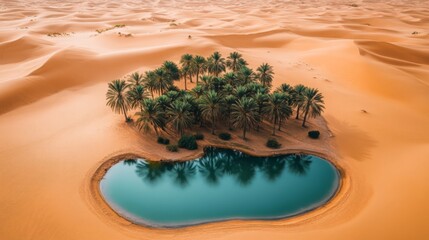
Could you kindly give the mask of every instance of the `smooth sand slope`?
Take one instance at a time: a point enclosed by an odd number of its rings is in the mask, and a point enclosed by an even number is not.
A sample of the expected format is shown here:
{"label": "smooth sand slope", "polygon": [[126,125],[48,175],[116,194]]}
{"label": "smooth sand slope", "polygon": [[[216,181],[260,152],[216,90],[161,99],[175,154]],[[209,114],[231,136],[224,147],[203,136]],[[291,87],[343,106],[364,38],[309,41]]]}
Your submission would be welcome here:
{"label": "smooth sand slope", "polygon": [[[272,239],[426,239],[429,235],[429,1],[252,1],[248,0],[238,1],[126,1],[10,1],[2,0],[0,7],[0,239],[11,240],[36,239]],[[231,51],[240,51],[253,68],[265,61],[272,64],[276,73],[274,86],[286,82],[292,84],[302,83],[319,88],[326,98],[326,120],[333,134],[332,141],[336,153],[352,180],[351,190],[338,205],[319,217],[280,221],[225,222],[175,230],[138,229],[118,224],[91,205],[88,183],[91,175],[107,156],[129,150],[153,151],[157,144],[146,140],[123,122],[123,116],[113,114],[105,105],[106,83],[136,70],[143,71],[154,68],[167,59],[177,61],[184,52],[208,55],[216,49],[225,55]],[[95,30],[109,28],[117,24],[127,25],[98,34]],[[290,119],[289,129],[299,124]],[[185,157],[191,153],[184,151],[179,157]]]}

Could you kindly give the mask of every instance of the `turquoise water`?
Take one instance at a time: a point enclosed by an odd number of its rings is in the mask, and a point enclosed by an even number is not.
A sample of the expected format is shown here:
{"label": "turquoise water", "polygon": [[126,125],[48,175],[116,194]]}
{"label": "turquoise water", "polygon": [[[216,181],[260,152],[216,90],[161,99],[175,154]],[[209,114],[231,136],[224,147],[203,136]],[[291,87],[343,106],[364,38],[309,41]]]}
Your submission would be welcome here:
{"label": "turquoise water", "polygon": [[206,148],[204,157],[192,161],[182,162],[152,162],[141,159],[132,159],[121,161],[110,168],[100,183],[101,192],[110,206],[122,216],[136,223],[158,227],[177,227],[215,221],[219,221],[231,219],[273,219],[286,217],[305,212],[323,204],[335,194],[339,184],[339,175],[334,166],[328,162],[315,156],[307,155],[286,155],[266,157],[255,157],[247,155],[238,151],[213,148]]}

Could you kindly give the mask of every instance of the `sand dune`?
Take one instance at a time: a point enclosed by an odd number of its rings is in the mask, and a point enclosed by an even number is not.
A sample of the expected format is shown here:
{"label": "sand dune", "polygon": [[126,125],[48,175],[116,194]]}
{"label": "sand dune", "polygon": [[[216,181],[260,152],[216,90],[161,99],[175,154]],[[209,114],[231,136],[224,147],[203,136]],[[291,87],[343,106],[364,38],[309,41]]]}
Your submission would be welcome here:
{"label": "sand dune", "polygon": [[[426,239],[429,234],[429,191],[428,163],[429,149],[429,2],[397,0],[387,1],[279,1],[214,1],[174,0],[140,1],[134,0],[116,1],[90,0],[0,1],[0,238],[9,240],[36,239],[350,239]],[[180,56],[185,53],[208,55],[216,49],[225,55],[232,51],[240,51],[253,68],[266,61],[272,65],[276,74],[274,87],[286,82],[292,84],[302,83],[319,88],[326,98],[325,118],[332,133],[329,148],[350,179],[350,188],[327,209],[295,218],[276,221],[230,221],[181,229],[161,230],[143,228],[112,220],[108,213],[101,212],[94,206],[88,185],[95,170],[108,156],[129,151],[152,152],[160,147],[123,123],[123,116],[113,114],[105,105],[106,83],[135,71],[143,71],[155,68],[165,60],[179,61]],[[297,121],[290,119],[285,132],[306,134]],[[184,151],[177,155],[165,155],[169,157],[189,157],[195,153]],[[292,147],[306,141],[299,138],[288,143]],[[251,144],[260,142],[250,134]],[[310,120],[311,126],[319,126],[317,120]],[[119,28],[112,28],[117,24],[126,24]],[[99,34],[99,29],[110,29]],[[132,34],[127,38],[120,34]]]}

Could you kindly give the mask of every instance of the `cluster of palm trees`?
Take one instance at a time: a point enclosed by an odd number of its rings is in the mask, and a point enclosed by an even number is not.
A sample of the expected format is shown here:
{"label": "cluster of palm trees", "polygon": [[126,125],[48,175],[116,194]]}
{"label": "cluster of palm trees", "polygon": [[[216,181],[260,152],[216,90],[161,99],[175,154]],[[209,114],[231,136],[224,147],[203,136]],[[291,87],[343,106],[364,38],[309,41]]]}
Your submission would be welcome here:
{"label": "cluster of palm trees", "polygon": [[[215,52],[208,58],[197,55],[185,54],[181,57],[180,66],[171,61],[164,62],[162,66],[152,71],[148,71],[144,74],[136,73],[132,74],[128,80],[115,80],[109,83],[107,98],[107,104],[115,112],[124,114],[126,121],[132,120],[127,114],[129,110],[138,109],[136,115],[139,128],[146,131],[153,129],[159,137],[161,131],[167,131],[172,128],[181,135],[194,125],[206,125],[210,126],[212,134],[215,134],[216,126],[221,122],[230,128],[242,128],[244,140],[248,131],[253,129],[259,131],[262,122],[270,122],[272,126],[272,134],[275,134],[292,114],[295,108],[296,114],[295,119],[303,118],[302,124],[304,128],[309,117],[316,117],[324,111],[324,102],[322,94],[316,89],[307,87],[301,84],[294,86],[284,83],[272,91],[272,83],[274,74],[273,67],[266,63],[261,64],[255,71],[248,67],[247,63],[238,52],[233,52],[225,59],[219,52]],[[185,89],[178,89],[173,82],[183,80]],[[188,90],[187,85],[188,80],[196,83],[194,88]]]}

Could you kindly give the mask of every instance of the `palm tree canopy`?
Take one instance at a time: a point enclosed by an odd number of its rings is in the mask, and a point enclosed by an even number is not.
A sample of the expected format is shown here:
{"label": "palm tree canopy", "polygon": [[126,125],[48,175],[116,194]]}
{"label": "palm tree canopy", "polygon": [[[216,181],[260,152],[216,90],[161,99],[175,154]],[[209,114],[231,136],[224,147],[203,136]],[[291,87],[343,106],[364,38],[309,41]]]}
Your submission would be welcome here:
{"label": "palm tree canopy", "polygon": [[142,103],[142,111],[135,113],[138,117],[137,122],[139,129],[145,131],[145,132],[149,131],[151,125],[157,132],[157,128],[164,129],[165,124],[166,120],[164,113],[156,101],[152,99],[145,99]]}
{"label": "palm tree canopy", "polygon": [[193,62],[192,63],[194,67],[194,69],[200,73],[202,73],[206,68],[206,60],[203,56],[197,55],[193,58]]}
{"label": "palm tree canopy", "polygon": [[172,127],[176,130],[182,135],[183,134],[183,130],[189,128],[192,124],[192,120],[191,105],[188,103],[183,101],[177,100],[173,102],[172,102],[170,106],[167,111]]}
{"label": "palm tree canopy", "polygon": [[301,84],[297,84],[299,85],[294,86],[293,102],[294,106],[299,107],[301,106],[304,100],[304,95],[303,97],[305,90],[306,92],[307,87]]}
{"label": "palm tree canopy", "polygon": [[238,78],[239,83],[243,85],[248,84],[253,82],[255,78],[255,74],[254,74],[253,70],[247,67],[243,66],[239,71],[237,75],[237,80]]}
{"label": "palm tree canopy", "polygon": [[186,67],[191,68],[191,67],[193,63],[193,56],[190,54],[183,54],[181,58],[180,63],[183,69],[183,67]]}
{"label": "palm tree canopy", "polygon": [[236,72],[243,67],[247,65],[247,62],[243,59],[241,54],[237,52],[232,52],[227,58],[226,65],[231,71]]}
{"label": "palm tree canopy", "polygon": [[273,92],[275,93],[268,95],[268,100],[266,104],[266,110],[265,110],[272,120],[276,123],[281,119],[284,118],[288,118],[292,114],[292,110],[288,104],[287,103],[288,99],[288,95],[286,93],[280,92]]}
{"label": "palm tree canopy", "polygon": [[171,99],[166,95],[162,95],[157,98],[156,97],[156,101],[160,108],[164,111],[166,111],[168,107],[169,108],[171,103]]}
{"label": "palm tree canopy", "polygon": [[173,80],[164,68],[159,68],[154,71],[155,85],[156,90],[160,92],[162,94],[168,90],[173,84]]}
{"label": "palm tree canopy", "polygon": [[108,84],[108,91],[106,95],[107,105],[107,106],[111,107],[114,112],[118,113],[122,113],[126,114],[126,112],[129,108],[129,104],[126,97],[126,91],[129,87],[129,85],[123,80],[114,80]]}
{"label": "palm tree canopy", "polygon": [[139,73],[140,72],[133,72],[135,73],[131,74],[130,78],[128,79],[129,85],[134,86],[142,85],[144,80],[144,75]]}
{"label": "palm tree canopy", "polygon": [[319,115],[323,112],[324,108],[324,98],[322,94],[320,93],[318,89],[313,88],[309,88],[307,89],[306,89],[303,96],[304,96],[303,104],[302,105],[303,109],[309,110],[309,112],[310,116],[315,117]]}
{"label": "palm tree canopy", "polygon": [[290,85],[286,83],[281,84],[278,88],[277,86],[276,92],[283,92],[289,94],[294,91],[294,88]]}
{"label": "palm tree canopy", "polygon": [[274,70],[273,72],[273,67],[266,63],[264,63],[258,67],[257,70],[257,77],[260,82],[262,85],[267,87],[270,88],[273,80]]}
{"label": "palm tree canopy", "polygon": [[166,73],[172,80],[176,81],[180,79],[180,74],[178,66],[173,62],[171,61],[165,61],[162,67],[163,67]]}
{"label": "palm tree canopy", "polygon": [[209,58],[207,62],[207,67],[208,71],[216,76],[218,76],[220,73],[225,71],[225,60],[219,52],[214,52]]}
{"label": "palm tree canopy", "polygon": [[132,108],[136,108],[140,106],[141,106],[142,101],[148,97],[148,93],[146,92],[144,87],[141,85],[136,85],[138,86],[133,86],[127,93],[127,99],[131,107]]}
{"label": "palm tree canopy", "polygon": [[244,98],[239,99],[232,105],[231,109],[232,111],[231,116],[234,128],[235,127],[242,128],[246,128],[248,129],[255,126],[257,122],[258,115],[257,110],[257,105],[253,98],[242,97]]}
{"label": "palm tree canopy", "polygon": [[217,118],[221,112],[222,102],[222,100],[220,96],[215,91],[211,90],[201,97],[200,102],[199,104],[202,112],[202,116],[207,120],[212,121],[213,118]]}
{"label": "palm tree canopy", "polygon": [[233,72],[229,72],[225,74],[224,73],[223,79],[224,77],[225,82],[233,86],[235,86],[237,84],[236,80],[237,82],[237,77],[235,73]]}

